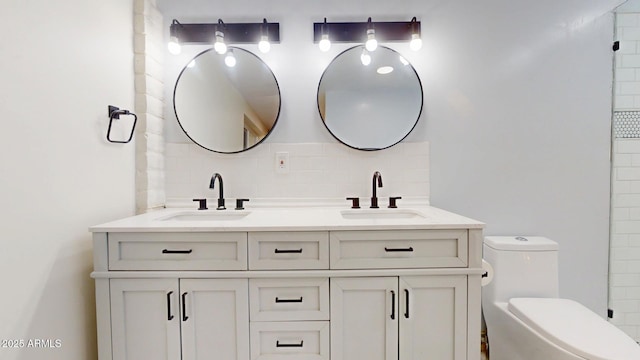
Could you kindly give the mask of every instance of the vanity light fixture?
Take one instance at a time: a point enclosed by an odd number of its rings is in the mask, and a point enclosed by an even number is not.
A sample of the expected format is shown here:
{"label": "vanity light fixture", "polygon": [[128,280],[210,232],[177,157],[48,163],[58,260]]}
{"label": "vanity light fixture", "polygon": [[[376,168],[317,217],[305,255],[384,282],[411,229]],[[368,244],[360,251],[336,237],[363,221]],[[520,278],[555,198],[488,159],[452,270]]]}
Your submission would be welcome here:
{"label": "vanity light fixture", "polygon": [[227,47],[224,41],[224,25],[223,21],[219,18],[218,23],[219,27],[217,27],[215,33],[215,37],[214,50],[219,54],[225,54],[227,51]]}
{"label": "vanity light fixture", "polygon": [[406,66],[409,65],[409,61],[404,58],[404,57],[400,55],[399,58],[400,62],[404,65]]}
{"label": "vanity light fixture", "polygon": [[372,52],[376,50],[378,45],[375,35],[375,30],[373,27],[372,21],[370,16],[368,19],[368,27],[366,33],[367,39],[365,43],[365,48],[370,52]]}
{"label": "vanity light fixture", "polygon": [[[253,23],[225,23],[220,19],[215,23],[181,23],[174,19],[170,27],[170,39],[183,46],[191,44],[210,44],[215,40],[214,47],[215,51],[220,54],[225,54],[227,51],[227,46],[233,44],[258,44],[260,51],[271,47],[271,44],[280,43],[279,23],[270,23],[264,18],[263,22]],[[266,40],[266,44],[262,44],[262,40]],[[170,46],[175,48],[174,44]]]}
{"label": "vanity light fixture", "polygon": [[258,44],[258,49],[263,53],[267,53],[270,51],[271,45],[269,41],[268,34],[268,24],[266,19],[263,19],[263,26],[261,35],[260,40]]}
{"label": "vanity light fixture", "polygon": [[416,17],[413,17],[411,21],[412,29],[411,40],[409,45],[411,50],[416,51],[420,50],[422,47],[422,41],[418,30],[416,30],[416,25],[417,21]]}
{"label": "vanity light fixture", "polygon": [[177,26],[181,25],[180,24],[177,20],[174,19],[170,28],[170,39],[168,45],[168,50],[171,54],[176,55],[180,54],[181,52],[181,46],[178,38],[176,32],[177,34]]}
{"label": "vanity light fixture", "polygon": [[[411,49],[418,49],[421,45],[420,21],[413,17],[411,21],[395,22],[373,22],[370,17],[366,22],[332,22],[328,23],[325,18],[324,22],[314,23],[314,42],[317,43],[322,51],[328,50],[331,43],[364,43],[368,51],[374,51],[377,47],[377,42],[410,42]],[[325,46],[329,41],[332,42]]]}
{"label": "vanity light fixture", "polygon": [[321,38],[318,44],[321,51],[326,52],[330,49],[331,45],[331,40],[330,42],[329,36],[327,32],[326,27],[327,22],[325,16],[324,21],[324,22],[321,27]]}

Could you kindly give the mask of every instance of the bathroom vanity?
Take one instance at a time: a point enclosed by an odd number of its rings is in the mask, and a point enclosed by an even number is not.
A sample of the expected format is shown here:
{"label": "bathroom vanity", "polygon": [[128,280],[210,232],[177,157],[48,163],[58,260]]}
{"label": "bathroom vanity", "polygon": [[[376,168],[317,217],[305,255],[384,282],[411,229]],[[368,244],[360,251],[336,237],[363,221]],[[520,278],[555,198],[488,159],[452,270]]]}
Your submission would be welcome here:
{"label": "bathroom vanity", "polygon": [[422,360],[428,358],[443,360],[480,360],[481,251],[483,223],[429,206],[408,209],[351,209],[328,207],[260,208],[236,211],[167,209],[92,227],[93,237],[99,355],[100,360],[148,359],[337,360]]}

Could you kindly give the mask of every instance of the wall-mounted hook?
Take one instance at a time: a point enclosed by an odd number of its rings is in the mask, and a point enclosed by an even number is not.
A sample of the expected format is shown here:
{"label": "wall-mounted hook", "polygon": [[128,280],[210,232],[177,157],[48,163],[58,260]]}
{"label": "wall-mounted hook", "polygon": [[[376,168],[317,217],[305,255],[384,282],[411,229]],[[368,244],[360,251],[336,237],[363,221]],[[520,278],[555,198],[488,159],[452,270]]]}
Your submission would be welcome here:
{"label": "wall-mounted hook", "polygon": [[[135,128],[137,121],[137,116],[133,113],[128,110],[121,109],[115,106],[109,105],[108,108],[108,115],[110,119],[107,134],[107,141],[114,143],[128,143],[132,140]],[[113,121],[114,119],[119,120],[121,115],[129,115],[134,117],[133,124],[131,128],[131,133],[126,141],[118,140],[111,140],[111,132]]]}

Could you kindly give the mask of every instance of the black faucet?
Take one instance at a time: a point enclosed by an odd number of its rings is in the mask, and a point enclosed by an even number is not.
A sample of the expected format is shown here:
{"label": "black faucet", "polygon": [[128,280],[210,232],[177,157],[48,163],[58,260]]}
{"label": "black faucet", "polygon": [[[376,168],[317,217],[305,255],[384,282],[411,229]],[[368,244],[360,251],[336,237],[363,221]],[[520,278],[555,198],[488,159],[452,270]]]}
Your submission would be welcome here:
{"label": "black faucet", "polygon": [[[372,184],[372,191],[371,204],[370,208],[379,208],[378,204],[377,191],[377,187],[382,187],[383,187],[381,172],[375,171],[373,175]],[[376,178],[377,180],[377,186],[376,185]]]}
{"label": "black faucet", "polygon": [[215,180],[218,179],[219,181],[219,194],[217,210],[224,210],[226,209],[223,189],[223,181],[222,177],[219,173],[215,173],[211,178],[209,187],[210,189],[214,189],[215,184]]}

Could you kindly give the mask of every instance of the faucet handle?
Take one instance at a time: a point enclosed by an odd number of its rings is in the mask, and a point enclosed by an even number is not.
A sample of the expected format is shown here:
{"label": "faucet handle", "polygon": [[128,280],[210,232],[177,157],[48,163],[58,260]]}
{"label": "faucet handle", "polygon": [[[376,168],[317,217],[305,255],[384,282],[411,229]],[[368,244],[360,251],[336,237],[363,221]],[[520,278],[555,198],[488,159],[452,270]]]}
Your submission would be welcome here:
{"label": "faucet handle", "polygon": [[402,197],[390,197],[389,199],[389,203],[388,208],[397,208],[396,200],[402,199]]}
{"label": "faucet handle", "polygon": [[357,197],[348,197],[345,199],[353,201],[352,202],[352,204],[351,208],[354,209],[359,209],[360,207],[359,202],[359,198]]}
{"label": "faucet handle", "polygon": [[236,205],[235,210],[243,210],[244,208],[243,203],[246,202],[251,201],[248,199],[236,199]]}
{"label": "faucet handle", "polygon": [[203,199],[193,199],[194,202],[197,201],[199,202],[199,205],[198,210],[206,210],[208,209],[207,204],[207,199],[205,198]]}

